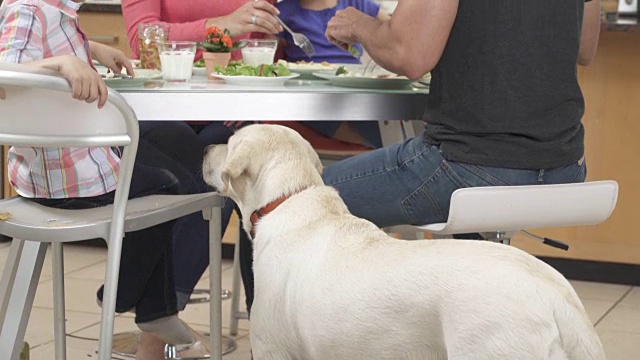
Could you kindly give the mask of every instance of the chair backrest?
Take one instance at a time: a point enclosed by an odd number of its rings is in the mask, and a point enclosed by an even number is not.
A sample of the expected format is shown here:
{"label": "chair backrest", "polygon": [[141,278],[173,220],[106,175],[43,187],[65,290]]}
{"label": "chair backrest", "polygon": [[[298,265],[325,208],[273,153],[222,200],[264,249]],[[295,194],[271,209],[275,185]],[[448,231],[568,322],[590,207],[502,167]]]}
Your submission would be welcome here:
{"label": "chair backrest", "polygon": [[618,190],[617,182],[609,180],[583,183],[551,185],[483,187],[457,189],[452,196],[447,224],[433,224],[421,227],[426,230],[441,234],[503,231],[507,232],[527,229],[572,226],[593,225],[603,222],[611,215],[617,202]]}
{"label": "chair backrest", "polygon": [[25,65],[4,63],[0,63],[0,87],[6,99],[0,99],[0,144],[19,146],[52,147],[77,147],[122,146],[127,147],[121,160],[114,205],[114,222],[118,232],[122,232],[124,217],[139,135],[138,122],[134,112],[124,99],[116,92],[109,90],[108,102],[102,109],[98,109],[96,103],[89,104],[72,98],[70,84],[56,72]]}

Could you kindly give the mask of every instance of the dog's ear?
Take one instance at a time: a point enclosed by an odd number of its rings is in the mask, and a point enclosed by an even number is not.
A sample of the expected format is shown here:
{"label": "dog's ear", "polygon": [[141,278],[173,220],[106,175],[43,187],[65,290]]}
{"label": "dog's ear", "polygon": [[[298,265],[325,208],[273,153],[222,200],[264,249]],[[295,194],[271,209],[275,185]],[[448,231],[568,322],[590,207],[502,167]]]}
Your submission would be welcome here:
{"label": "dog's ear", "polygon": [[231,147],[231,139],[230,141],[230,145],[225,163],[221,175],[223,183],[228,186],[230,181],[236,179],[244,172],[248,169],[251,163],[251,156],[252,146],[245,141],[241,141],[237,144]]}
{"label": "dog's ear", "polygon": [[313,159],[314,163],[314,166],[320,175],[322,174],[323,170],[323,165],[316,151],[312,148],[310,144],[307,148],[310,159]]}
{"label": "dog's ear", "polygon": [[321,176],[323,172],[323,165],[319,157],[316,159],[316,163],[315,166]]}

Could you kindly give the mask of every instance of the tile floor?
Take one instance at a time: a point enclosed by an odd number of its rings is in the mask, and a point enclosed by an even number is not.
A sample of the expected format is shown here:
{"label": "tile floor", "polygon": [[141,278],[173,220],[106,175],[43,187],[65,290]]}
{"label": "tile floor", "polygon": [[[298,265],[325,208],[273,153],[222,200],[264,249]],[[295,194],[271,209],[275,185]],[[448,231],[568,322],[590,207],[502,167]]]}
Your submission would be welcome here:
{"label": "tile floor", "polygon": [[[96,339],[99,331],[99,309],[95,301],[95,291],[101,283],[106,260],[106,249],[73,244],[65,246],[65,267],[68,345],[68,359],[72,360],[96,358],[97,341],[84,339]],[[583,302],[604,344],[609,360],[635,360],[640,358],[640,287],[573,281],[572,283]],[[26,340],[31,346],[31,360],[50,360],[54,359],[53,342],[53,326],[50,263],[48,259],[44,267],[27,331]],[[249,344],[248,321],[240,320],[240,333],[235,338],[239,346],[235,351],[225,356],[225,360],[249,360]],[[180,317],[197,329],[206,329],[208,317],[208,305],[190,305]],[[125,314],[116,317],[116,331],[127,331],[136,329],[131,315]],[[227,289],[231,288],[232,262],[226,259],[223,264],[223,287]],[[9,243],[0,243],[0,274],[4,265],[9,248]],[[228,334],[228,327],[230,303],[225,301],[223,312],[224,325],[223,333]],[[201,282],[203,289],[208,283],[207,272]],[[244,294],[240,304],[244,310]]]}

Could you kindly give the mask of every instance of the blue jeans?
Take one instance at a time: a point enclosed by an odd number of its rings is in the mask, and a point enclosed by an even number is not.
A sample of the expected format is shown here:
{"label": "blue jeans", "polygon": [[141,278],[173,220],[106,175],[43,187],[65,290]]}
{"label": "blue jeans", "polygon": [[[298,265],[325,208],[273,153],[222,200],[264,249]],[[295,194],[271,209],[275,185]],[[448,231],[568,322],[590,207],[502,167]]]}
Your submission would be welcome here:
{"label": "blue jeans", "polygon": [[405,224],[423,224],[446,222],[452,193],[459,188],[487,186],[557,184],[564,183],[583,182],[586,176],[586,165],[582,160],[573,164],[553,169],[514,169],[490,167],[448,161],[444,159],[438,147],[425,143],[423,136],[419,136],[398,144],[380,149],[341,161],[326,168],[323,173],[325,184],[335,187],[352,213],[356,216],[364,218],[381,227]]}

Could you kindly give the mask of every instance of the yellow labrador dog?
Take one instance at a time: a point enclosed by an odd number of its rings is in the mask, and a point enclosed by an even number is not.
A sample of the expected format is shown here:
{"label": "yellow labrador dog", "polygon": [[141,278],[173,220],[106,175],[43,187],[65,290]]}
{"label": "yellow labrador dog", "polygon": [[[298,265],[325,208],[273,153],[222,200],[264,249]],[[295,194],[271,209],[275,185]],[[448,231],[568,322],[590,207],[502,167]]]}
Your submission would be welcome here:
{"label": "yellow labrador dog", "polygon": [[321,177],[322,165],[309,143],[291,129],[274,125],[251,125],[239,130],[226,145],[210,147],[205,155],[203,173],[207,182],[236,201],[242,213],[244,230],[254,234],[255,299],[251,319],[251,345],[256,360],[452,359],[461,360],[598,360],[605,359],[603,349],[579,299],[567,280],[548,265],[513,247],[481,241],[434,240],[408,241],[393,239],[370,222],[351,215],[336,191],[324,185]]}

